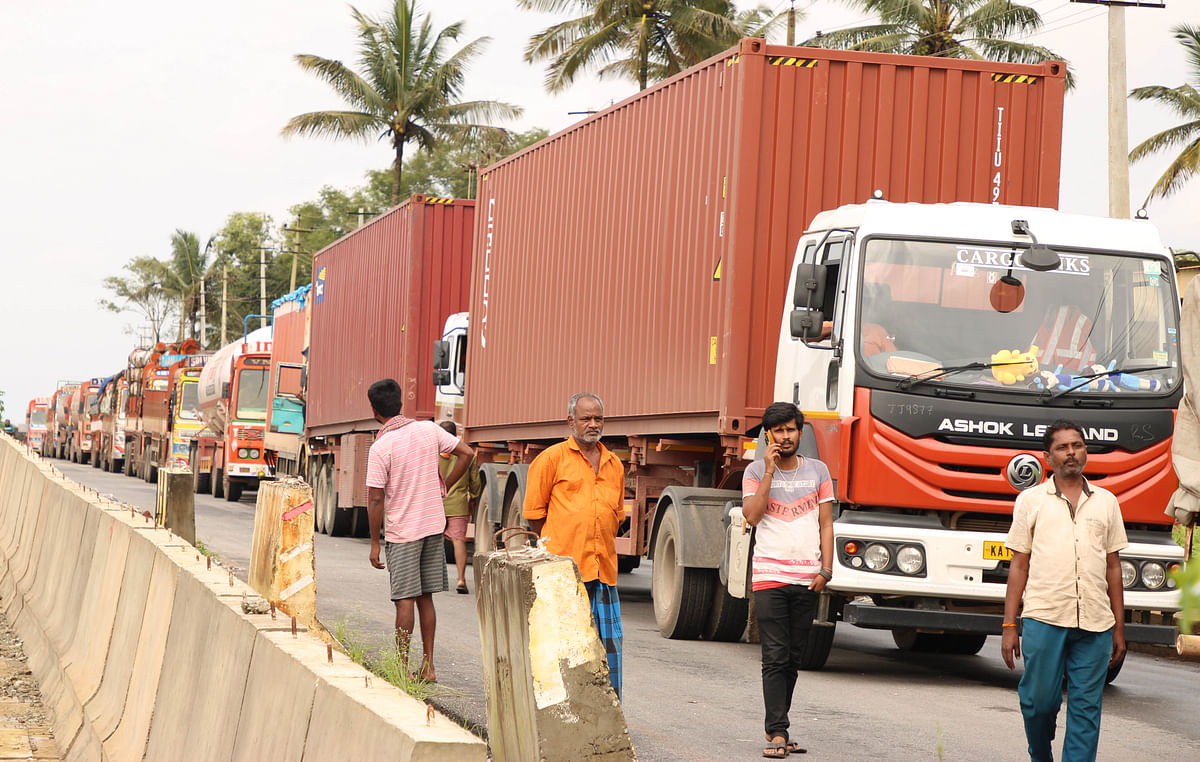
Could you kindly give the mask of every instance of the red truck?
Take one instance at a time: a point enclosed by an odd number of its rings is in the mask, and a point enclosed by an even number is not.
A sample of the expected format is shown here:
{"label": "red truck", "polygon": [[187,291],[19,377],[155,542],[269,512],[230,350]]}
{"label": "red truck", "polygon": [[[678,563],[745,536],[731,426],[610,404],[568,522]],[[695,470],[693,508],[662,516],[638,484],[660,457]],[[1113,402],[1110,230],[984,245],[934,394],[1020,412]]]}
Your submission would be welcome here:
{"label": "red truck", "polygon": [[315,521],[319,531],[333,535],[367,535],[365,474],[367,453],[379,424],[374,420],[365,392],[379,378],[394,377],[404,389],[404,415],[431,420],[435,413],[435,391],[429,380],[433,371],[428,349],[440,336],[444,316],[466,309],[469,291],[470,253],[475,204],[471,201],[416,195],[314,255],[314,282],[310,295],[310,334],[303,448],[308,452],[307,474],[315,494]]}
{"label": "red truck", "polygon": [[127,420],[125,414],[128,394],[127,371],[124,370],[102,381],[100,388],[100,396],[98,401],[99,423],[93,433],[93,465],[105,471],[117,472],[123,470],[125,459],[125,433]]}
{"label": "red truck", "polygon": [[232,502],[238,501],[246,487],[256,488],[261,480],[274,478],[274,471],[267,462],[264,444],[265,428],[270,400],[268,381],[270,368],[271,328],[267,326],[238,339],[213,353],[195,379],[194,390],[199,416],[197,432],[189,441],[184,462],[191,464],[196,492],[208,492]]}
{"label": "red truck", "polygon": [[271,398],[264,443],[268,461],[279,474],[301,475],[307,473],[308,453],[304,436],[305,385],[311,309],[311,284],[307,284],[272,302],[272,342],[269,385]]}
{"label": "red truck", "polygon": [[[439,384],[465,375],[465,437],[478,449],[486,485],[475,519],[476,546],[488,548],[494,527],[520,524],[527,464],[565,434],[566,400],[575,392],[594,391],[606,401],[606,443],[627,465],[626,514],[617,542],[622,570],[650,557],[655,618],[664,637],[737,640],[746,627],[745,545],[733,543],[742,474],[760,448],[756,423],[772,400],[793,400],[806,412],[805,454],[828,462],[836,484],[835,568],[804,663],[813,669],[825,663],[837,620],[892,631],[900,647],[974,653],[999,626],[1007,565],[1003,540],[1018,489],[1040,476],[1038,427],[1066,413],[1082,419],[1094,441],[1097,481],[1120,495],[1134,544],[1127,561],[1128,638],[1154,642],[1168,630],[1145,618],[1178,605],[1164,572],[1176,557],[1160,511],[1174,484],[1169,462],[1170,421],[1180,390],[1172,346],[1178,329],[1168,255],[1145,223],[1085,220],[1056,213],[1065,68],[1055,61],[1034,66],[783,47],[745,39],[739,46],[484,169],[480,178],[465,367],[456,367],[450,342],[437,346]],[[1044,367],[1017,382],[991,373],[990,358],[1002,349],[1029,352],[1041,313],[1076,290],[1102,298],[1095,370]],[[873,358],[859,339],[868,323],[883,324],[895,346]],[[1061,250],[1050,273],[1023,265],[1040,237]],[[992,286],[1016,281],[1029,296],[1024,303],[991,299]],[[1083,377],[1111,372],[1120,385]]]}

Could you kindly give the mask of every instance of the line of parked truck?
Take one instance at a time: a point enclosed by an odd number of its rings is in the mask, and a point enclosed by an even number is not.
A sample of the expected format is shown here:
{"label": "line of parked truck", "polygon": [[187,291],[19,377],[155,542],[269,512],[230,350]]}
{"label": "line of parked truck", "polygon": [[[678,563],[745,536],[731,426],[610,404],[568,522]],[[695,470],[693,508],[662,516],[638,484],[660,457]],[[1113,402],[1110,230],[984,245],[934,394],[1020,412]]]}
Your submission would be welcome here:
{"label": "line of parked truck", "polygon": [[[121,374],[60,387],[44,402],[43,452],[149,478],[163,465],[188,464],[197,489],[237,500],[244,488],[278,473],[302,474],[314,487],[317,529],[330,535],[366,534],[365,460],[376,429],[365,391],[379,377],[398,379],[408,417],[452,419],[478,454],[485,487],[472,519],[476,549],[490,549],[496,528],[520,523],[527,465],[565,433],[566,398],[586,389],[606,401],[606,443],[626,465],[625,518],[616,544],[623,572],[650,558],[655,618],[664,637],[737,640],[747,627],[749,533],[739,517],[741,475],[762,447],[756,423],[770,401],[791,399],[806,413],[802,454],[826,461],[836,485],[835,562],[805,665],[823,666],[838,622],[891,630],[900,648],[975,653],[1000,626],[1009,555],[1003,545],[1016,493],[1042,478],[1040,429],[1057,417],[1072,417],[1092,433],[1088,478],[1118,494],[1132,543],[1123,555],[1129,641],[1174,643],[1169,617],[1180,601],[1167,572],[1183,558],[1163,510],[1176,484],[1169,453],[1174,412],[1182,393],[1172,256],[1148,221],[1087,218],[1053,211],[1058,202],[1064,75],[1062,64],[1018,65],[791,48],[745,39],[740,46],[623,101],[482,171],[477,200],[415,196],[313,255],[313,282],[273,303],[272,324],[210,354],[188,344],[135,351]],[[1046,322],[1070,325],[1047,346]]]}

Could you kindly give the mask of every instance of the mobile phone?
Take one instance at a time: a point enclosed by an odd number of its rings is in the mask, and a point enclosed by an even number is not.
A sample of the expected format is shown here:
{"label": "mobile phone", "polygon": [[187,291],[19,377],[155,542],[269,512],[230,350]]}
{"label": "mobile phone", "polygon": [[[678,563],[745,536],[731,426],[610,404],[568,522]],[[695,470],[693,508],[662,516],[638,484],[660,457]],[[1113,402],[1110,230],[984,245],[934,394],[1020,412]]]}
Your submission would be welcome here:
{"label": "mobile phone", "polygon": [[768,444],[775,444],[773,436],[769,429],[764,429],[765,437]]}

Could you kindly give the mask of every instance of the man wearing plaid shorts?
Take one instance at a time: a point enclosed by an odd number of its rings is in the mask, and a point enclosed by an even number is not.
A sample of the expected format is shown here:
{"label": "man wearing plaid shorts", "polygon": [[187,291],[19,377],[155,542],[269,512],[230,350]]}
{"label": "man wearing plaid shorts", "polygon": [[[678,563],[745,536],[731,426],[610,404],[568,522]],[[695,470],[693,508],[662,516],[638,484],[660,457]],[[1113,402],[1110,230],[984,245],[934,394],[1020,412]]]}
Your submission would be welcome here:
{"label": "man wearing plaid shorts", "polygon": [[442,533],[447,526],[442,501],[444,490],[438,469],[438,453],[453,453],[459,456],[447,479],[452,484],[463,475],[475,453],[472,448],[430,421],[416,421],[400,415],[404,393],[394,379],[381,379],[368,388],[368,397],[376,420],[382,424],[369,451],[366,482],[371,543],[370,562],[377,570],[386,568],[380,557],[380,536],[386,514],[385,552],[396,616],[395,621],[397,647],[406,658],[417,612],[420,616],[421,636],[424,654],[418,677],[431,682],[436,681],[433,658],[436,617],[432,595],[449,587]]}
{"label": "man wearing plaid shorts", "polygon": [[617,558],[614,541],[624,515],[624,469],[619,459],[600,442],[604,420],[603,402],[593,393],[580,393],[569,398],[567,423],[572,436],[540,453],[529,466],[523,514],[535,532],[544,537],[548,551],[575,559],[589,597],[594,622],[606,652],[611,682],[619,700],[622,681],[622,632],[619,599],[617,592]]}

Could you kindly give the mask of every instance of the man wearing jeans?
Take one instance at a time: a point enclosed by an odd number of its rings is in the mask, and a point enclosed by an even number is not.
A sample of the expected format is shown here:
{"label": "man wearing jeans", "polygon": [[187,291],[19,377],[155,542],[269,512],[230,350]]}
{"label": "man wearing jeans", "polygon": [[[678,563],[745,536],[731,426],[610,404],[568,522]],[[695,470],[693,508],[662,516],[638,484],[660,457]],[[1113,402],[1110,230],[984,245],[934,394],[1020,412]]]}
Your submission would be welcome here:
{"label": "man wearing jeans", "polygon": [[1118,552],[1129,545],[1116,496],[1082,478],[1087,455],[1081,428],[1075,423],[1058,419],[1044,433],[1045,458],[1054,475],[1045,482],[1024,491],[1016,499],[1012,525],[1005,544],[1013,553],[1008,579],[1002,637],[1002,657],[1011,670],[1023,651],[1024,671],[1017,687],[1031,761],[1051,760],[1057,713],[1061,705],[1064,674],[1067,686],[1067,717],[1062,759],[1066,762],[1096,759],[1103,692],[1108,668],[1119,664],[1125,655],[1123,587]]}
{"label": "man wearing jeans", "polygon": [[777,402],[765,409],[762,424],[768,443],[764,458],[749,465],[743,477],[743,513],[749,524],[756,526],[755,547],[752,562],[752,585],[762,651],[762,679],[765,710],[765,732],[769,745],[762,751],[765,758],[781,758],[806,751],[789,738],[789,712],[798,672],[817,609],[820,592],[832,578],[833,542],[833,486],[827,466],[820,461],[798,455],[804,415],[793,403]]}

